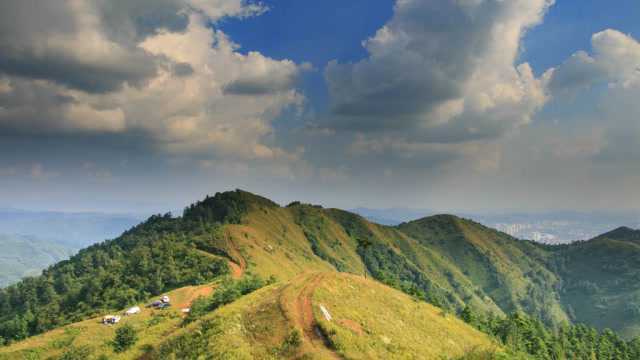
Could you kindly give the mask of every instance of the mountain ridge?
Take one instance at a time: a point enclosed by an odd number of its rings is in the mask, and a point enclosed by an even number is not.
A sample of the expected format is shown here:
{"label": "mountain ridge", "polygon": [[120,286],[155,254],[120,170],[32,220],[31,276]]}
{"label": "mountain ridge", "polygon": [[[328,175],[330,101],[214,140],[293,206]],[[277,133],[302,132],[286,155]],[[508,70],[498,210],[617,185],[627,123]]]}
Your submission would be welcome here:
{"label": "mountain ridge", "polygon": [[[469,307],[481,314],[500,317],[520,311],[543,320],[548,326],[559,328],[564,324],[585,322],[601,329],[612,327],[629,339],[640,333],[640,291],[633,284],[640,271],[640,246],[627,242],[625,246],[619,245],[619,240],[603,237],[569,245],[551,246],[520,240],[470,220],[447,214],[430,216],[393,226],[380,225],[347,211],[296,202],[281,206],[266,198],[240,190],[210,196],[186,208],[182,216],[156,215],[127,231],[116,239],[84,249],[77,255],[46,270],[42,276],[24,281],[0,292],[0,337],[14,341],[139,301],[182,286],[207,283],[228,274],[230,262],[238,264],[245,272],[265,278],[277,278],[283,285],[307,272],[344,272],[369,277],[455,314]],[[623,278],[616,278],[620,273],[610,259],[619,257],[625,253]],[[613,306],[590,307],[590,303],[603,304],[609,300]],[[587,261],[596,265],[583,270]],[[612,256],[598,256],[599,250]],[[57,312],[51,315],[52,303]]]}

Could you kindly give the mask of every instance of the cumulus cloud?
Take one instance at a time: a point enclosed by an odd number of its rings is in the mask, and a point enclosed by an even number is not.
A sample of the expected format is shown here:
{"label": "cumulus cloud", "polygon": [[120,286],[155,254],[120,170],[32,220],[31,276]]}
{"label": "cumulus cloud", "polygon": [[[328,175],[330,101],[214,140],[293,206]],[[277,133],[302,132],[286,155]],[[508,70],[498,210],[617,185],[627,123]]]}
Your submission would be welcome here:
{"label": "cumulus cloud", "polygon": [[93,2],[80,0],[43,2],[34,0],[7,3],[0,16],[0,71],[10,75],[49,80],[74,88],[90,92],[101,93],[114,90],[126,83],[136,86],[155,74],[158,61],[130,43],[117,42],[107,36],[103,30],[104,26]]}
{"label": "cumulus cloud", "polygon": [[596,84],[606,82],[612,87],[630,88],[640,85],[640,44],[630,36],[612,29],[608,29],[593,35],[591,40],[593,51],[592,56],[584,51],[577,52],[573,55],[553,72],[550,83],[550,88],[556,93],[585,89]]}
{"label": "cumulus cloud", "polygon": [[636,118],[640,111],[637,100],[640,96],[640,43],[630,36],[612,29],[608,29],[592,35],[592,54],[582,51],[577,52],[552,72],[550,87],[557,101],[561,101],[569,93],[581,103],[596,103],[597,111],[583,119],[584,124],[595,125],[603,129],[603,144],[599,152],[593,155],[594,159],[610,162],[634,162],[640,159],[640,153],[637,149],[640,144],[640,125]]}
{"label": "cumulus cloud", "polygon": [[[135,121],[132,125],[154,133],[171,151],[181,153],[187,152],[204,153],[214,151],[218,156],[250,158],[270,158],[278,155],[282,150],[269,147],[261,141],[272,132],[270,122],[289,106],[301,104],[302,98],[292,86],[299,70],[297,65],[288,60],[274,61],[255,52],[243,55],[236,52],[237,46],[224,33],[208,28],[201,17],[192,14],[188,28],[182,33],[165,32],[145,40],[141,46],[149,52],[182,63],[189,64],[193,71],[192,75],[185,77],[174,77],[168,72],[164,72],[146,87],[140,90],[133,88],[113,96],[113,101],[124,103],[127,117],[133,119],[149,119]],[[287,84],[263,90],[258,93],[234,93],[225,90],[231,85],[243,81],[252,82],[255,78],[274,84]]]}
{"label": "cumulus cloud", "polygon": [[521,40],[526,30],[539,23],[553,0],[475,1],[432,1],[405,0],[396,2],[393,18],[364,44],[369,56],[360,62],[349,64],[329,63],[325,75],[329,88],[334,116],[328,126],[333,128],[355,130],[374,136],[376,132],[392,133],[411,142],[452,143],[494,138],[531,121],[531,117],[546,101],[545,78],[536,78],[527,63],[516,65]]}
{"label": "cumulus cloud", "polygon": [[295,89],[297,78],[305,66],[286,60],[274,60],[254,51],[244,55],[237,51],[239,47],[215,26],[216,22],[225,17],[245,17],[258,15],[267,10],[262,4],[239,0],[174,0],[119,2],[96,0],[82,0],[41,2],[28,0],[7,5],[0,16],[0,127],[3,133],[128,133],[144,134],[158,147],[178,156],[193,156],[208,159],[293,161],[300,157],[271,143],[272,121],[287,108],[300,105],[304,99]]}
{"label": "cumulus cloud", "polygon": [[246,95],[258,95],[271,94],[286,90],[294,87],[299,74],[300,68],[292,62],[284,62],[276,63],[268,61],[258,53],[251,51],[245,59],[249,66],[245,66],[246,71],[239,75],[239,77],[228,84],[224,88],[224,92],[229,94]]}
{"label": "cumulus cloud", "polygon": [[[640,43],[631,36],[612,29],[594,34],[591,38],[591,48],[578,51],[557,67],[546,74],[549,78],[550,106],[538,115],[535,122],[515,136],[501,140],[502,165],[499,170],[480,179],[462,180],[467,188],[491,194],[510,194],[504,201],[506,207],[516,201],[542,208],[580,208],[584,209],[621,208],[636,208],[638,201],[637,181],[640,177],[640,124],[638,120],[640,91]],[[469,179],[469,173],[464,173],[458,178]],[[521,184],[526,184],[528,191],[522,191]]]}

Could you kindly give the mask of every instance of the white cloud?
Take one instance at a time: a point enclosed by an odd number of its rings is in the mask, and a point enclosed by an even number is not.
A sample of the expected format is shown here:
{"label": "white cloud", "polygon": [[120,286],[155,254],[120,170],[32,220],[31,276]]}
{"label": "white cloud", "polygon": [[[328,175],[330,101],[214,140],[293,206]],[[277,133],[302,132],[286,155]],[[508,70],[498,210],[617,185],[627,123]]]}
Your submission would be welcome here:
{"label": "white cloud", "polygon": [[74,0],[52,10],[52,18],[41,18],[25,9],[35,4],[14,4],[0,19],[18,15],[26,25],[43,20],[47,35],[13,21],[0,27],[9,31],[0,36],[0,72],[5,74],[0,85],[0,126],[6,130],[31,133],[45,132],[108,133],[143,132],[157,146],[175,155],[231,161],[296,161],[299,157],[272,144],[272,123],[286,108],[302,105],[304,98],[295,88],[298,75],[307,67],[288,60],[275,60],[253,51],[245,55],[237,52],[238,46],[212,24],[224,17],[244,17],[258,15],[267,10],[263,5],[240,0],[163,0],[156,3],[134,2],[113,3],[96,0]]}
{"label": "white cloud", "polygon": [[[277,61],[253,52],[243,55],[236,52],[237,45],[231,42],[224,33],[206,27],[203,19],[193,14],[188,27],[184,33],[172,33],[164,32],[148,39],[140,45],[151,53],[164,56],[173,61],[189,64],[193,70],[193,75],[186,77],[176,77],[166,70],[143,89],[130,88],[114,97],[114,102],[121,102],[129,119],[147,119],[131,124],[152,132],[173,152],[213,152],[220,156],[252,159],[269,157],[282,151],[262,143],[263,138],[271,134],[271,121],[287,107],[299,105],[303,99],[294,89],[291,79],[296,78],[299,70],[295,63],[287,60]],[[268,89],[264,88],[259,93],[237,94],[224,91],[228,86],[240,80],[251,81],[254,77],[269,83],[288,84]]]}
{"label": "white cloud", "polygon": [[206,0],[187,0],[187,3],[194,8],[200,10],[211,19],[216,20],[226,16],[237,17],[247,17],[260,15],[269,9],[265,5],[258,3],[250,3],[245,0],[240,1],[238,0],[220,0],[216,1]]}
{"label": "white cloud", "polygon": [[630,36],[612,29],[608,29],[593,35],[591,40],[593,51],[592,56],[584,51],[578,51],[559,67],[553,70],[550,85],[551,89],[556,92],[563,92],[588,89],[590,87],[599,83],[606,82],[612,87],[632,88],[640,85],[640,44]]}
{"label": "white cloud", "polygon": [[433,1],[403,0],[396,3],[393,18],[370,39],[364,42],[370,57],[355,64],[330,63],[325,71],[336,119],[331,123],[333,127],[369,132],[379,131],[394,132],[418,142],[461,142],[486,138],[495,138],[508,131],[530,122],[532,116],[546,102],[545,79],[535,78],[528,64],[515,65],[519,53],[521,40],[527,29],[541,22],[546,10],[553,4],[553,0],[475,1]]}
{"label": "white cloud", "polygon": [[596,126],[602,129],[600,145],[597,152],[592,154],[594,159],[600,159],[609,162],[636,163],[640,155],[640,151],[636,150],[640,144],[640,124],[637,117],[640,112],[640,106],[637,100],[640,96],[640,43],[630,36],[615,30],[609,29],[592,35],[592,55],[582,50],[576,53],[559,67],[553,70],[550,86],[558,103],[566,100],[566,94],[570,93],[576,103],[585,104],[595,103],[597,110],[584,118],[581,125],[586,126]]}

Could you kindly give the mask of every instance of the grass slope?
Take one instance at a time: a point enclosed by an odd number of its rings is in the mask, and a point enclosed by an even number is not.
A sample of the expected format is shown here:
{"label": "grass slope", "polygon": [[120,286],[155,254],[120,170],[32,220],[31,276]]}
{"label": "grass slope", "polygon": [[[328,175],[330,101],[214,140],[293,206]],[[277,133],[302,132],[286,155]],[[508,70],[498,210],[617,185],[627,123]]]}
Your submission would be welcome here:
{"label": "grass slope", "polygon": [[[335,359],[339,358],[362,359],[405,359],[412,358],[429,359],[454,358],[476,349],[498,349],[491,339],[453,316],[444,314],[440,309],[414,299],[394,289],[361,277],[333,272],[307,273],[295,277],[283,284],[274,285],[258,291],[222,308],[184,329],[182,334],[164,344],[165,352],[157,352],[154,356],[167,359],[176,358],[195,357],[206,354],[214,358],[247,359]],[[205,338],[200,337],[198,344],[192,344],[182,352],[179,338],[191,339],[194,333],[207,334]],[[332,317],[331,321],[326,320],[320,309],[320,305],[324,306]],[[317,328],[327,335],[319,335]],[[191,352],[195,348],[201,351]]]}
{"label": "grass slope", "polygon": [[[277,359],[281,358],[328,359],[346,358],[355,359],[432,359],[455,358],[475,350],[499,350],[498,346],[487,336],[438,308],[417,300],[397,290],[359,276],[333,272],[316,272],[299,275],[288,281],[263,288],[213,312],[185,327],[181,327],[182,319],[178,306],[168,310],[143,309],[142,314],[126,317],[116,326],[103,326],[98,317],[60,328],[0,349],[0,359],[56,359],[72,348],[88,348],[88,359],[98,359],[102,356],[111,359],[178,359],[202,356],[233,359]],[[130,323],[138,332],[140,339],[132,349],[121,353],[114,353],[110,344],[116,329]],[[216,283],[195,287],[182,288],[167,294],[177,303],[188,304],[199,294],[211,292]],[[331,321],[326,320],[320,309],[320,305],[324,306],[332,317]]]}

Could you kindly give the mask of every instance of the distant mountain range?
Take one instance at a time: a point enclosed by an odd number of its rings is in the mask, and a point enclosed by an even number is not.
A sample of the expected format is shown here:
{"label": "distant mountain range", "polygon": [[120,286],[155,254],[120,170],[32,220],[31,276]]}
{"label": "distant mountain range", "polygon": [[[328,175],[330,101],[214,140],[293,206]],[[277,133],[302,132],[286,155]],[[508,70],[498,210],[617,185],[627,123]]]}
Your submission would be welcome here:
{"label": "distant mountain range", "polygon": [[89,213],[37,212],[11,209],[1,209],[0,214],[0,287],[4,287],[25,277],[39,275],[43,269],[59,261],[66,259],[79,250],[92,244],[116,237],[126,230],[139,222],[142,218],[132,215]]}
{"label": "distant mountain range", "polygon": [[[623,226],[634,227],[640,227],[640,212],[588,212],[566,211],[551,211],[547,212],[525,213],[520,212],[502,213],[460,213],[458,215],[471,219],[489,227],[495,228],[517,238],[552,244],[563,244],[575,241],[590,239],[611,229]],[[401,208],[381,209],[357,208],[352,211],[372,221],[382,224],[391,226],[425,216],[436,214],[436,211],[425,209],[405,209]]]}
{"label": "distant mountain range", "polygon": [[0,234],[0,246],[2,250],[0,253],[0,288],[16,282],[25,277],[40,275],[43,269],[69,257],[76,251],[70,247],[51,241],[42,240],[32,236],[14,235]]}
{"label": "distant mountain range", "polygon": [[0,234],[14,234],[32,236],[45,240],[50,240],[78,249],[88,246],[94,243],[118,236],[125,230],[140,222],[145,217],[140,215],[93,213],[75,213],[44,211],[29,211],[13,209],[0,209]]}

